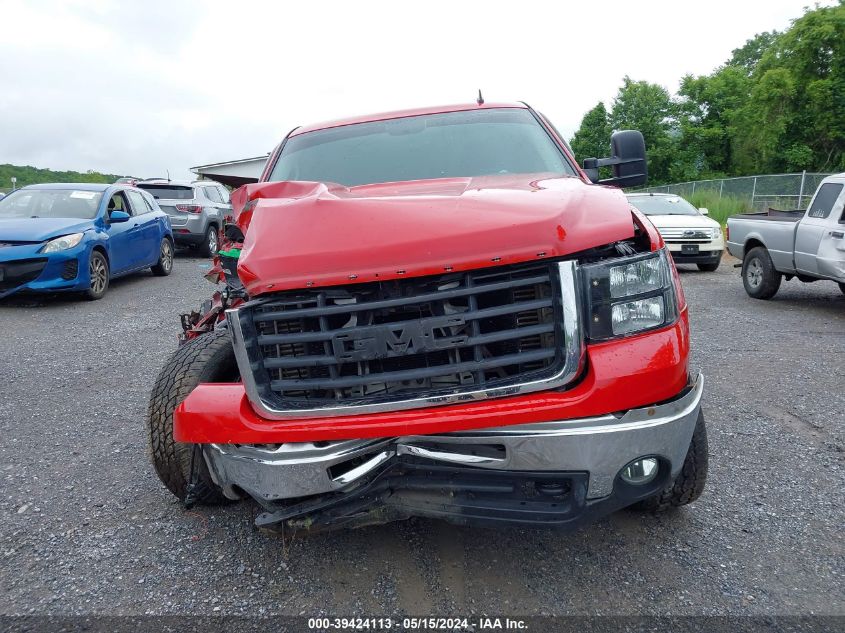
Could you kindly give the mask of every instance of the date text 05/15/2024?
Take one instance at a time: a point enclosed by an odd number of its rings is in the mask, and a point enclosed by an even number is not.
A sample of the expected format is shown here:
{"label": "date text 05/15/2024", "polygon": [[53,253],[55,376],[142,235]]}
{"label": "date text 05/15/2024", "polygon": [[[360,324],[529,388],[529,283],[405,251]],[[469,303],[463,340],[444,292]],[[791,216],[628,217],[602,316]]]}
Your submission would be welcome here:
{"label": "date text 05/15/2024", "polygon": [[516,618],[488,617],[473,618],[451,617],[405,617],[400,620],[388,617],[352,618],[308,618],[308,630],[317,631],[350,630],[386,630],[409,631],[425,630],[438,631],[481,631],[504,630],[527,630],[527,624],[524,620]]}

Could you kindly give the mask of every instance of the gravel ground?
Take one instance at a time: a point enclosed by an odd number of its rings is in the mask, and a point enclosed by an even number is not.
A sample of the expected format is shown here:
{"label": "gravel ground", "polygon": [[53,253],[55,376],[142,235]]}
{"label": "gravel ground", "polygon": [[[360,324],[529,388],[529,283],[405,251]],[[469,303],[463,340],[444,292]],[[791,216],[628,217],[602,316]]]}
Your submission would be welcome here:
{"label": "gravel ground", "polygon": [[252,503],[185,511],[160,484],[146,458],[144,419],[148,393],[159,369],[176,344],[178,314],[196,307],[213,289],[202,277],[205,261],[180,254],[171,278],[143,274],[115,282],[104,300],[92,303],[61,297],[0,300],[0,375],[4,376],[0,405],[0,614],[329,614],[343,615],[476,613],[722,615],[845,614],[843,530],[845,515],[844,425],[845,298],[832,283],[785,283],[774,301],[754,301],[745,295],[736,270],[726,261],[717,273],[682,272],[692,315],[694,362],[707,376],[705,407],[710,436],[710,477],[705,495],[694,505],[660,517],[622,511],[574,534],[524,530],[476,530],[423,520],[290,540],[255,531],[251,524],[259,509]]}

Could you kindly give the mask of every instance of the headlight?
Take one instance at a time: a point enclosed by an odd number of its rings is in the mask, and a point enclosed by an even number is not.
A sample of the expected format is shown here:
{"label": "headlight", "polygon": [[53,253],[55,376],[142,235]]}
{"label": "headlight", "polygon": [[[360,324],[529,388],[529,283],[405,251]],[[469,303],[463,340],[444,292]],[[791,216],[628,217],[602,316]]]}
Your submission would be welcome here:
{"label": "headlight", "polygon": [[659,326],[664,323],[664,296],[658,296],[629,302],[611,304],[611,311],[612,331],[614,335],[622,335]]}
{"label": "headlight", "polygon": [[656,253],[609,260],[600,263],[585,265],[583,269],[587,285],[587,302],[589,313],[589,339],[602,340],[631,334],[664,326],[674,321],[677,316],[677,305],[670,266],[665,249]]}
{"label": "headlight", "polygon": [[610,291],[611,298],[625,297],[640,294],[661,288],[663,286],[662,263],[659,258],[649,258],[622,265],[613,266],[609,267]]}
{"label": "headlight", "polygon": [[712,229],[712,235],[713,239],[717,239],[721,237],[722,237],[722,231],[721,227],[717,227]]}
{"label": "headlight", "polygon": [[50,253],[57,252],[69,249],[79,244],[84,235],[82,232],[59,237],[49,241],[40,251],[42,253]]}

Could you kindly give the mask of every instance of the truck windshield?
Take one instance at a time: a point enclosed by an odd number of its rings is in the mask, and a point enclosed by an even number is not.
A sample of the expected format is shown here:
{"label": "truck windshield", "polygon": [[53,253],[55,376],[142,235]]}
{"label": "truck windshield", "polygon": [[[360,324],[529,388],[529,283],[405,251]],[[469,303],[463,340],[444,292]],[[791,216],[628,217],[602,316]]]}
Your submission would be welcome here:
{"label": "truck windshield", "polygon": [[630,196],[629,202],[646,215],[700,215],[700,212],[691,204],[679,196]]}
{"label": "truck windshield", "polygon": [[103,192],[68,189],[64,190],[38,190],[22,189],[9,194],[0,200],[0,218],[6,219],[13,218],[68,218],[95,219]]}
{"label": "truck windshield", "polygon": [[544,129],[528,110],[520,108],[493,108],[487,109],[408,117],[390,120],[347,125],[303,134],[288,139],[270,177],[274,181],[292,180],[330,182],[353,186],[375,183],[502,174],[550,173],[561,175],[575,175],[575,171]]}

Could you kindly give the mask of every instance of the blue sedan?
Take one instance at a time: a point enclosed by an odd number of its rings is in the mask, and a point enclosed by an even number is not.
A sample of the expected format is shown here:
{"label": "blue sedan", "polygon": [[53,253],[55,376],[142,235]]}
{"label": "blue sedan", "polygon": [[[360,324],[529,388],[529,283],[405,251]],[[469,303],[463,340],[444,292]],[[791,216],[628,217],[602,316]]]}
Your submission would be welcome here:
{"label": "blue sedan", "polygon": [[51,292],[66,291],[82,292],[88,299],[99,299],[106,293],[110,279],[150,267],[155,275],[169,275],[173,267],[174,242],[169,219],[149,193],[131,186],[96,184],[40,184],[21,188],[0,199],[0,298],[22,290]]}

